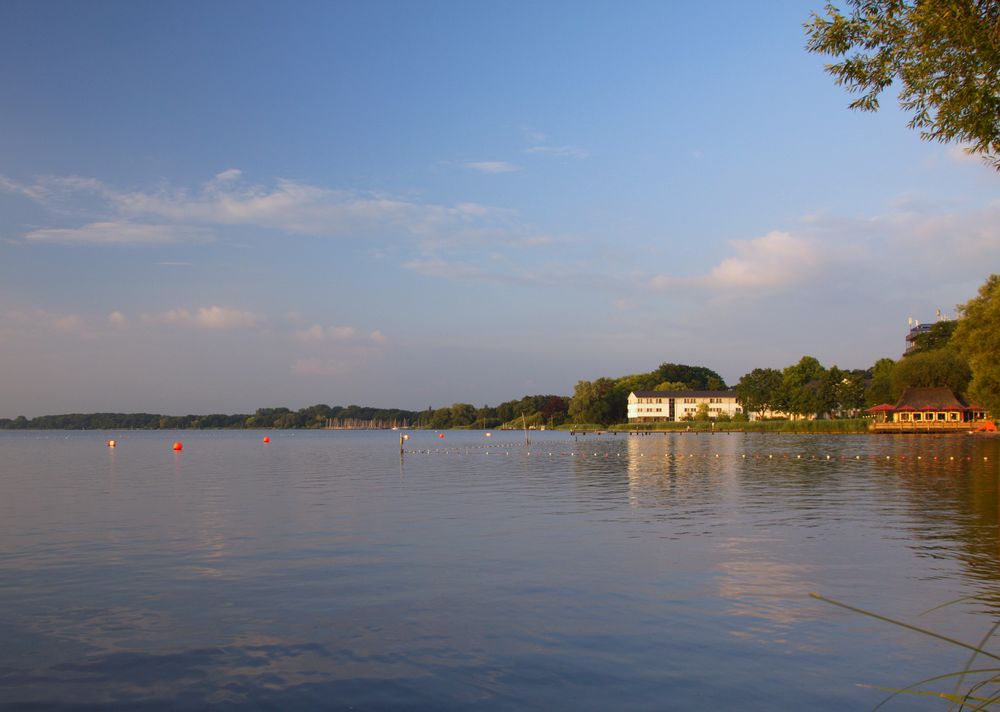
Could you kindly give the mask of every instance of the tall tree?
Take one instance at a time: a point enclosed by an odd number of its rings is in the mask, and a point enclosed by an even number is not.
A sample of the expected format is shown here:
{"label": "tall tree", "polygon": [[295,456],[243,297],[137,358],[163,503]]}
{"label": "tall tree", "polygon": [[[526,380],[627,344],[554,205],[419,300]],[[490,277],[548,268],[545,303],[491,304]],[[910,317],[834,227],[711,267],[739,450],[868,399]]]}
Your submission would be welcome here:
{"label": "tall tree", "polygon": [[783,382],[782,373],[776,369],[770,368],[755,368],[740,379],[735,388],[737,396],[745,410],[757,413],[760,418],[769,410],[777,410],[780,399]]}
{"label": "tall tree", "polygon": [[660,383],[665,381],[678,382],[684,382],[691,390],[723,390],[727,387],[721,376],[713,370],[703,366],[691,366],[683,364],[663,363],[652,374],[652,384]]}
{"label": "tall tree", "polygon": [[892,373],[896,362],[890,358],[880,358],[872,367],[870,380],[865,391],[865,405],[872,406],[887,403],[895,402],[897,396],[893,393],[892,380]]}
{"label": "tall tree", "polygon": [[879,106],[879,95],[897,81],[901,106],[912,115],[908,127],[921,131],[921,138],[943,142],[960,141],[1000,171],[1000,4],[995,0],[848,0],[850,9],[846,15],[832,3],[825,4],[825,17],[814,12],[806,25],[808,51],[843,59],[825,67],[838,83],[860,96],[850,103],[850,108],[875,112]]}
{"label": "tall tree", "polygon": [[967,360],[972,370],[972,379],[969,390],[971,396],[995,418],[1000,418],[1000,275],[992,274],[980,288],[978,295],[959,307],[961,318],[952,340]]}
{"label": "tall tree", "polygon": [[922,387],[948,386],[958,396],[966,394],[971,377],[970,367],[965,358],[952,346],[907,356],[896,363],[892,372],[891,379],[894,399],[898,398],[904,389],[909,386]]}
{"label": "tall tree", "polygon": [[569,407],[569,416],[574,423],[593,423],[606,424],[612,421],[611,408],[608,398],[614,390],[615,381],[608,378],[599,378],[594,381],[579,381],[576,385]]}
{"label": "tall tree", "polygon": [[819,415],[827,411],[825,400],[822,392],[822,382],[826,370],[816,358],[809,356],[803,356],[798,363],[785,368],[782,374],[784,395],[787,402],[787,411],[802,415]]}

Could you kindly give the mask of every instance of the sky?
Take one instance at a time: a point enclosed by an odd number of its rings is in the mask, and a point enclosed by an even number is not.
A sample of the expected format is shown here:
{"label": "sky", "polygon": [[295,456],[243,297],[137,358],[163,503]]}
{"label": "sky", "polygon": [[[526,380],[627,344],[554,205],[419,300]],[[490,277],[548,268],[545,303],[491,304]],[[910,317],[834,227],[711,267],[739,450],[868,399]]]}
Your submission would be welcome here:
{"label": "sky", "polygon": [[0,341],[0,417],[75,412],[229,413],[326,403],[421,409],[465,402],[481,406],[541,393],[572,394],[576,381],[651,371],[664,361],[709,366],[732,384],[754,367],[785,367],[807,354],[842,368],[868,368],[878,357],[900,357],[909,316],[927,322],[972,297],[991,271],[1000,271],[1000,174],[955,146],[922,141],[889,91],[876,114],[849,111],[850,98],[823,70],[825,59],[806,53],[803,25],[820,0],[696,3],[670,2],[172,2],[11,0],[0,4]]}

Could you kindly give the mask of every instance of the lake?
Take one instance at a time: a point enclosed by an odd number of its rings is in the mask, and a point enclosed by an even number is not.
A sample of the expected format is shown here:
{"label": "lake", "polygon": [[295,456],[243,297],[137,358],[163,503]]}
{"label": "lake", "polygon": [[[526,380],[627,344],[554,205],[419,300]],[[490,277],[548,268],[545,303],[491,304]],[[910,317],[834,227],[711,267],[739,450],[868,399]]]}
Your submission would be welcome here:
{"label": "lake", "polygon": [[[811,591],[976,644],[1000,614],[999,440],[964,436],[818,436],[755,434],[586,435],[538,431],[526,449],[522,433],[412,431],[401,458],[397,432],[307,431],[62,432],[0,432],[0,709],[359,709],[509,710],[870,709],[888,694],[864,685],[898,687],[964,667],[969,651],[808,597]],[[889,709],[945,709],[943,701],[912,696],[890,702]]]}

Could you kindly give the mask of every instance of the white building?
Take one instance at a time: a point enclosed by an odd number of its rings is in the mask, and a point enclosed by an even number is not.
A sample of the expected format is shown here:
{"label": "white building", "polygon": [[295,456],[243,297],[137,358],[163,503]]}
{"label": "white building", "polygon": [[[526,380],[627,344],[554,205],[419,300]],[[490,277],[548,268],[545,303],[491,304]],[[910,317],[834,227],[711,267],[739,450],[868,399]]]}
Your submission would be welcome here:
{"label": "white building", "polygon": [[697,414],[699,406],[703,404],[708,407],[708,417],[715,418],[722,416],[732,417],[743,412],[742,406],[738,403],[735,391],[634,391],[629,394],[627,410],[628,422],[633,423],[644,422],[692,420]]}

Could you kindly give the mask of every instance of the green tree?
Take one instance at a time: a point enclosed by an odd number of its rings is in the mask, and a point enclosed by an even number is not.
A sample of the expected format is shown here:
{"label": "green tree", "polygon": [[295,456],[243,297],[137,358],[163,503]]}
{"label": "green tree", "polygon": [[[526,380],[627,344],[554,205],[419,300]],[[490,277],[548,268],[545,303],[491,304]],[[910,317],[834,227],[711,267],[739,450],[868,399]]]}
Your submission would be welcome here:
{"label": "green tree", "polygon": [[960,396],[966,393],[972,375],[967,361],[954,347],[947,347],[932,351],[928,351],[908,356],[895,363],[891,377],[893,400],[897,399],[906,387],[934,387],[945,386],[951,389],[955,394]]}
{"label": "green tree", "polygon": [[992,274],[980,288],[978,295],[959,307],[961,318],[953,338],[954,343],[967,360],[972,372],[969,394],[994,418],[1000,418],[1000,275]]}
{"label": "green tree", "polygon": [[822,391],[822,380],[825,374],[825,369],[816,358],[809,356],[803,356],[798,363],[785,368],[782,372],[785,407],[789,412],[801,415],[821,414],[827,411],[827,404]]}
{"label": "green tree", "polygon": [[578,423],[595,423],[606,424],[611,422],[611,405],[608,399],[614,389],[615,381],[608,378],[600,378],[594,381],[579,381],[576,385],[569,407],[569,414],[571,422]]}
{"label": "green tree", "polygon": [[783,382],[782,373],[776,369],[770,368],[755,368],[740,379],[735,388],[738,399],[745,410],[755,412],[761,417],[769,410],[775,410],[780,399]]}
{"label": "green tree", "polygon": [[848,92],[861,95],[850,104],[851,109],[877,111],[880,93],[898,82],[900,104],[911,116],[908,126],[921,131],[922,138],[944,142],[957,141],[970,144],[970,152],[978,154],[1000,171],[1000,4],[994,0],[849,0],[850,11],[844,15],[832,2],[825,5],[825,17],[814,13],[805,25],[808,51],[842,59],[825,67]]}
{"label": "green tree", "polygon": [[685,383],[690,390],[724,390],[726,386],[724,381],[718,373],[706,367],[681,364],[663,363],[650,375],[652,384],[660,383],[666,381]]}
{"label": "green tree", "polygon": [[447,407],[443,407],[433,411],[428,422],[428,427],[437,430],[452,428],[451,414],[452,416],[452,409]]}
{"label": "green tree", "polygon": [[705,422],[710,420],[710,416],[709,405],[706,403],[699,403],[694,416],[694,420],[699,421]]}
{"label": "green tree", "polygon": [[958,325],[958,321],[948,320],[935,322],[928,331],[916,335],[913,340],[913,345],[906,355],[909,356],[914,354],[937,349],[942,348],[948,345],[953,334]]}
{"label": "green tree", "polygon": [[893,393],[892,378],[892,373],[896,362],[890,358],[883,358],[876,361],[870,371],[870,379],[865,389],[864,402],[869,407],[885,403],[893,403],[899,395]]}
{"label": "green tree", "polygon": [[653,390],[658,391],[686,391],[691,390],[684,382],[674,381],[665,381],[656,385]]}
{"label": "green tree", "polygon": [[865,391],[869,379],[867,370],[853,369],[849,371],[842,372],[842,379],[836,387],[836,396],[839,407],[843,414],[853,417],[865,406]]}
{"label": "green tree", "polygon": [[454,403],[451,408],[451,427],[466,427],[472,425],[475,421],[476,415],[476,411],[475,407],[469,404],[459,403]]}

